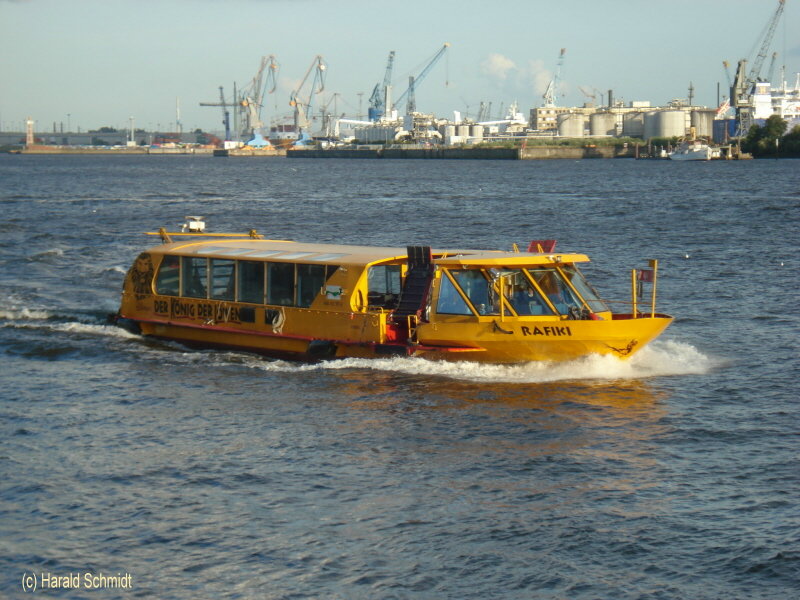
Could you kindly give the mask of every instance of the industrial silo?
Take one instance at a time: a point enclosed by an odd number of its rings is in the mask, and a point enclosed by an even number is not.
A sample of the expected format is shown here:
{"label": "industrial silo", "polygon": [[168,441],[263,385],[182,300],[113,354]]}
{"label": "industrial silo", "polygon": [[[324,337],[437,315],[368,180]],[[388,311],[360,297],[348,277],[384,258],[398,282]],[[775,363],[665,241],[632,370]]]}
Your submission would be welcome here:
{"label": "industrial silo", "polygon": [[616,135],[616,115],[609,113],[595,113],[590,115],[590,135],[594,137],[601,136],[612,136]]}
{"label": "industrial silo", "polygon": [[562,137],[584,137],[584,127],[585,129],[584,115],[579,113],[565,113],[558,115],[558,134]]}
{"label": "industrial silo", "polygon": [[691,126],[695,128],[696,135],[700,137],[706,137],[711,138],[713,135],[713,123],[716,112],[716,109],[703,109],[691,111]]}
{"label": "industrial silo", "polygon": [[658,116],[660,111],[646,111],[643,116],[643,139],[649,139],[657,136],[658,128]]}
{"label": "industrial silo", "polygon": [[458,125],[457,128],[457,132],[456,134],[460,137],[466,138],[469,137],[470,133],[470,129],[469,125]]}
{"label": "industrial silo", "polygon": [[484,126],[480,125],[471,125],[470,131],[471,137],[478,139],[482,139],[484,136]]}
{"label": "industrial silo", "polygon": [[656,121],[657,125],[656,137],[662,137],[666,138],[673,137],[681,137],[686,135],[686,113],[681,110],[666,110],[659,113]]}
{"label": "industrial silo", "polygon": [[635,137],[640,138],[644,137],[644,113],[637,111],[623,114],[622,135],[628,137]]}

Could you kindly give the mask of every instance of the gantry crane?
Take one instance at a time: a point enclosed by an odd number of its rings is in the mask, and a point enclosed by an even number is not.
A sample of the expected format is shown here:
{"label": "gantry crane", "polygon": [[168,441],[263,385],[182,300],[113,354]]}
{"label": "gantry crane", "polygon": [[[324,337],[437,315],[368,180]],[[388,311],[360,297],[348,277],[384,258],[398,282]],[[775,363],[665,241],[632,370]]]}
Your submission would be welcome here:
{"label": "gantry crane", "polygon": [[[325,78],[327,65],[321,55],[316,55],[297,88],[292,92],[289,103],[294,109],[294,123],[298,138],[297,144],[301,145],[310,139],[309,131],[310,127],[311,107],[313,101],[314,95],[322,92],[325,87]],[[308,95],[303,98],[300,97],[301,92],[312,71],[314,71],[314,77]]]}
{"label": "gantry crane", "polygon": [[445,53],[451,44],[446,42],[433,56],[427,63],[423,70],[416,76],[409,76],[409,86],[397,99],[392,105],[393,110],[407,97],[406,114],[411,114],[416,111],[415,96],[415,91],[416,87],[425,77]]}
{"label": "gantry crane", "polygon": [[386,107],[390,105],[391,87],[391,79],[395,54],[393,49],[389,54],[383,82],[376,84],[370,98],[370,106],[368,110],[368,116],[370,121],[378,121],[385,113]]}
{"label": "gantry crane", "polygon": [[561,69],[563,64],[566,48],[561,48],[559,56],[556,70],[552,79],[549,83],[545,92],[543,95],[544,103],[543,107],[551,108],[556,106],[555,102]]}
{"label": "gantry crane", "polygon": [[214,103],[202,102],[198,104],[201,106],[211,106],[222,107],[223,117],[223,123],[225,131],[225,140],[231,140],[230,114],[227,107],[234,107],[236,103],[227,103],[224,96],[223,86],[219,86],[220,101]]}
{"label": "gantry crane", "polygon": [[[261,57],[260,66],[252,80],[241,92],[237,108],[243,112],[240,122],[244,123],[243,130],[244,138],[249,139],[248,144],[260,146],[269,145],[268,141],[264,139],[260,131],[263,126],[261,115],[264,95],[274,92],[277,84],[277,75],[279,67],[274,55]],[[266,81],[264,81],[264,74],[266,70]]]}

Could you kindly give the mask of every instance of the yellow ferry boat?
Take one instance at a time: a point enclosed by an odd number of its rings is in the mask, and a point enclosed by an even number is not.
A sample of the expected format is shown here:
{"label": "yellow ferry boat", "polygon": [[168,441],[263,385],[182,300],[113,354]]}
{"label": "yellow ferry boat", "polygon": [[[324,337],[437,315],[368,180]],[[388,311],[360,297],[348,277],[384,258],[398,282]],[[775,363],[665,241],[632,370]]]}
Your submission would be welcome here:
{"label": "yellow ferry boat", "polygon": [[[568,360],[594,353],[627,358],[659,335],[671,322],[673,317],[655,312],[657,261],[650,261],[650,269],[631,272],[632,295],[630,313],[614,313],[587,282],[577,266],[590,260],[583,254],[555,252],[554,240],[532,242],[527,251],[445,250],[421,246],[402,248],[302,243],[264,239],[253,230],[246,234],[214,234],[197,231],[170,233],[160,229],[163,244],[140,254],[125,277],[120,310],[114,317],[119,324],[147,336],[174,340],[193,346],[238,349],[271,356],[304,360],[399,355],[501,363]],[[644,311],[637,310],[643,281],[652,284],[651,297]]]}

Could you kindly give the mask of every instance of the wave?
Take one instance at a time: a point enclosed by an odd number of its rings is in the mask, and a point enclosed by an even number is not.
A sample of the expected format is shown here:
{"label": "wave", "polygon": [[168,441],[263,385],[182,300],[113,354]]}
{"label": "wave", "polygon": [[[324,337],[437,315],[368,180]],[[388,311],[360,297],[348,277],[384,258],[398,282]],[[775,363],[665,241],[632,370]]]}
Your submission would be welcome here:
{"label": "wave", "polygon": [[44,310],[23,308],[21,309],[0,309],[0,320],[14,321],[23,320],[47,320],[55,317],[54,313]]}
{"label": "wave", "polygon": [[[127,339],[141,338],[142,337],[115,325],[108,325],[73,321],[69,322],[52,322],[52,316],[50,317],[39,317],[47,320],[44,323],[40,322],[18,322],[4,323],[0,324],[0,328],[30,329],[45,330],[57,332],[84,334],[97,336],[112,337]],[[2,312],[0,312],[0,319],[2,316]]]}
{"label": "wave", "polygon": [[102,273],[113,273],[126,274],[127,270],[123,267],[119,266],[110,266],[112,267],[107,267],[102,270]]}
{"label": "wave", "polygon": [[691,345],[675,341],[657,341],[646,347],[629,360],[624,360],[611,356],[592,355],[571,361],[559,362],[543,361],[509,365],[478,363],[463,361],[454,362],[438,361],[409,357],[399,357],[376,359],[344,359],[311,364],[299,364],[282,361],[274,361],[243,355],[235,358],[229,353],[217,357],[228,364],[237,363],[256,369],[273,372],[293,372],[337,370],[372,370],[486,383],[544,383],[573,380],[612,381],[683,375],[701,375],[709,372],[725,362],[705,355]]}
{"label": "wave", "polygon": [[32,262],[37,261],[47,260],[56,257],[61,257],[64,255],[64,251],[60,248],[54,248],[52,249],[46,250],[35,254],[27,258],[27,260]]}

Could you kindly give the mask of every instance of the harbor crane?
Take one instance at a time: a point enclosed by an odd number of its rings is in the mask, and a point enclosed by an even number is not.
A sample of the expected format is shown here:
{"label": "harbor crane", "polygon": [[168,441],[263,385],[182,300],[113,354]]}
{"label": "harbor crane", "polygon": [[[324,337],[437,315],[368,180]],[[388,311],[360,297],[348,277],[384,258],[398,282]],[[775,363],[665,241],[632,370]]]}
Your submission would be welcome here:
{"label": "harbor crane", "polygon": [[[310,138],[309,132],[310,128],[311,108],[315,94],[321,93],[325,88],[325,80],[327,65],[321,55],[316,55],[300,83],[291,94],[289,103],[294,109],[294,120],[295,130],[298,134],[296,145],[304,145]],[[312,71],[314,75],[308,94],[301,99],[300,95]]]}
{"label": "harbor crane", "polygon": [[227,103],[225,99],[223,86],[219,86],[220,101],[214,103],[206,102],[199,103],[200,106],[211,106],[222,107],[223,119],[223,123],[225,131],[225,140],[231,140],[230,114],[227,108],[235,106],[235,103]]}
{"label": "harbor crane", "polygon": [[[268,141],[264,139],[260,131],[263,126],[261,115],[264,95],[272,93],[276,90],[279,66],[274,55],[261,57],[259,69],[249,84],[241,92],[237,108],[243,112],[242,119],[244,123],[243,132],[245,137],[249,137],[248,146],[265,146],[270,145]],[[266,70],[266,82],[264,76]]]}
{"label": "harbor crane", "polygon": [[581,86],[578,86],[579,90],[583,93],[584,96],[590,99],[594,104],[597,100],[599,95],[599,102],[602,107],[603,103],[603,92],[602,92],[595,88],[589,90],[585,87]]}
{"label": "harbor crane", "polygon": [[777,52],[773,52],[765,80],[771,83],[773,79],[774,75],[774,71],[778,54]]}
{"label": "harbor crane", "polygon": [[382,83],[377,83],[374,88],[370,98],[370,105],[368,111],[368,116],[370,121],[378,121],[385,113],[386,107],[390,105],[391,85],[391,79],[395,54],[393,49],[389,54],[383,81]]}
{"label": "harbor crane", "polygon": [[785,7],[785,0],[778,0],[778,6],[758,38],[761,42],[760,48],[749,71],[747,71],[747,59],[739,60],[730,95],[731,104],[736,110],[736,116],[738,124],[737,131],[737,138],[746,135],[752,125],[753,115],[753,95],[756,83],[762,81],[760,77],[762,67],[768,53],[778,23]]}
{"label": "harbor crane", "polygon": [[397,99],[392,105],[393,110],[407,97],[406,114],[411,114],[416,111],[415,94],[416,87],[427,75],[445,53],[451,44],[446,42],[433,56],[421,72],[416,76],[409,76],[409,86]]}
{"label": "harbor crane", "polygon": [[545,92],[543,95],[544,103],[542,107],[551,108],[556,106],[555,101],[561,70],[563,65],[566,48],[561,48],[555,73],[552,79],[549,83]]}

